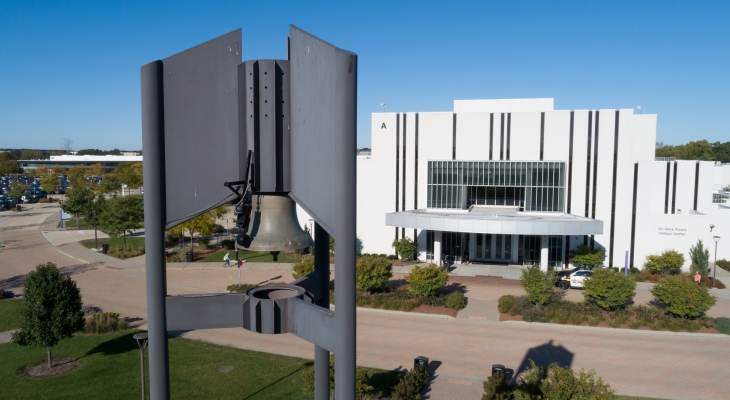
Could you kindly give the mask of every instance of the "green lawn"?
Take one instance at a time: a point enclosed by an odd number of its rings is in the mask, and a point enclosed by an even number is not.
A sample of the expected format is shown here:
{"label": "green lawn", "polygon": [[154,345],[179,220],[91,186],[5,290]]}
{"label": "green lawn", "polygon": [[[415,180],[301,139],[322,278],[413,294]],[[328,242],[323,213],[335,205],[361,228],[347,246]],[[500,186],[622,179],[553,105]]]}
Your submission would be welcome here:
{"label": "green lawn", "polygon": [[[20,372],[24,365],[45,361],[46,351],[40,347],[21,347],[12,343],[0,344],[0,352],[3,356],[3,361],[0,365],[0,382],[3,382],[2,397],[16,399],[40,399],[44,398],[83,399],[99,398],[110,399],[131,399],[140,397],[139,350],[132,336],[136,331],[94,336],[79,336],[61,341],[53,350],[54,357],[78,358],[81,365],[79,369],[60,376],[45,378],[28,378]],[[171,338],[169,342],[171,398],[180,399],[311,399],[313,395],[305,395],[301,390],[303,383],[301,376],[303,370],[311,365],[313,361],[225,347],[179,338]],[[372,369],[372,383],[381,394],[397,383],[397,373]],[[217,366],[232,366],[232,371],[225,373],[216,372]]]}
{"label": "green lawn", "polygon": [[715,319],[716,327],[722,333],[730,335],[730,318],[722,317],[721,318],[717,318]]}
{"label": "green lawn", "polygon": [[21,323],[21,312],[25,301],[18,299],[2,299],[0,302],[0,332],[7,331],[13,329],[19,328]]}
{"label": "green lawn", "polygon": [[[79,218],[78,223],[78,227],[77,224],[76,218],[73,218],[69,220],[66,220],[65,225],[66,223],[66,229],[76,229],[80,227],[80,228],[85,229],[93,229],[93,225],[87,225],[85,219],[81,218]],[[59,229],[61,228],[61,224],[59,221],[58,227]]]}
{"label": "green lawn", "polygon": [[[245,251],[239,250],[239,259],[245,260],[248,262],[273,262],[273,258],[269,252],[263,252]],[[198,261],[199,262],[219,262],[223,263],[223,258],[227,251],[228,250],[221,250],[210,255]],[[290,263],[295,263],[300,260],[289,258],[280,253],[277,262]],[[235,255],[235,251],[231,250],[230,255],[231,263],[234,264]]]}
{"label": "green lawn", "polygon": [[[119,250],[124,248],[124,242],[122,237],[117,238],[99,239],[98,242],[99,248],[104,244],[110,244],[110,250]],[[128,251],[129,250],[133,250],[144,249],[144,237],[133,237],[127,236],[126,241]],[[87,240],[79,242],[84,246],[88,248],[95,248],[95,239]]]}

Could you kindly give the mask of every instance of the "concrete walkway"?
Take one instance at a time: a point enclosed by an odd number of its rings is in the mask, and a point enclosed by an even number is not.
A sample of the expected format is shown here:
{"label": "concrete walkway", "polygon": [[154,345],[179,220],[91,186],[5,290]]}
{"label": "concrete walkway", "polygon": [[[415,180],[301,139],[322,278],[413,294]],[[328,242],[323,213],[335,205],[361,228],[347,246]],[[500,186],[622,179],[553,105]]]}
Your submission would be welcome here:
{"label": "concrete walkway", "polygon": [[12,338],[12,334],[18,331],[18,329],[13,329],[15,330],[12,330],[0,332],[0,344],[4,343],[8,343],[10,342]]}

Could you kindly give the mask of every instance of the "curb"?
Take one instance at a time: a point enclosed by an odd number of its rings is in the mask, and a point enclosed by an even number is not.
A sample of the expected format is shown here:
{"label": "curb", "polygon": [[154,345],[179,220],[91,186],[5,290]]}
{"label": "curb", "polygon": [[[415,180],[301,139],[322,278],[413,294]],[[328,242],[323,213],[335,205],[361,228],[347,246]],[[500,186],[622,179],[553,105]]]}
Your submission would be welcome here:
{"label": "curb", "polygon": [[699,338],[710,338],[724,340],[730,340],[730,335],[723,334],[686,332],[661,331],[618,328],[585,326],[579,325],[559,324],[535,322],[513,321],[500,321],[501,324],[513,324],[527,326],[535,326],[536,328],[545,327],[553,327],[565,329],[573,329],[580,330],[609,332],[620,333],[633,333],[647,335],[680,336]]}

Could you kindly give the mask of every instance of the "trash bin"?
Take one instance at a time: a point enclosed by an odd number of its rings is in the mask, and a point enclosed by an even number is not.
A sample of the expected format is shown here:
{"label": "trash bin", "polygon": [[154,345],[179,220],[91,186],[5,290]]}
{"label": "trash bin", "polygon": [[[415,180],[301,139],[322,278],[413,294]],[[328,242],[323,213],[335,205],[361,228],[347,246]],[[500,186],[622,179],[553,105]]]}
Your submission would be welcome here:
{"label": "trash bin", "polygon": [[16,211],[21,211],[22,209],[22,208],[21,204],[16,204]]}
{"label": "trash bin", "polygon": [[419,356],[414,359],[414,369],[422,370],[423,371],[428,372],[429,359],[423,356]]}
{"label": "trash bin", "polygon": [[193,262],[193,256],[192,252],[186,252],[186,262],[190,263]]}
{"label": "trash bin", "polygon": [[496,375],[500,374],[504,376],[506,375],[505,372],[506,369],[504,365],[498,364],[492,364],[492,376],[496,376]]}
{"label": "trash bin", "polygon": [[102,254],[108,254],[109,246],[109,244],[102,244]]}

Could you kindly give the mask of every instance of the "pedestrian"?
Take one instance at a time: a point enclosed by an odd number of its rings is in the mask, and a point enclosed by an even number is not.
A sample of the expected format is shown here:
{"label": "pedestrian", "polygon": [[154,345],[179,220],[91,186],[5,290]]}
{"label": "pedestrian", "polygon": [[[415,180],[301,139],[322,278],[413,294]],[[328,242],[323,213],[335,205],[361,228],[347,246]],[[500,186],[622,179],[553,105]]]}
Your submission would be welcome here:
{"label": "pedestrian", "polygon": [[223,266],[226,267],[226,266],[230,266],[230,257],[229,253],[231,252],[227,252],[224,257],[224,262]]}
{"label": "pedestrian", "polygon": [[694,277],[694,281],[699,285],[701,284],[702,277],[699,272],[700,271],[697,271]]}

